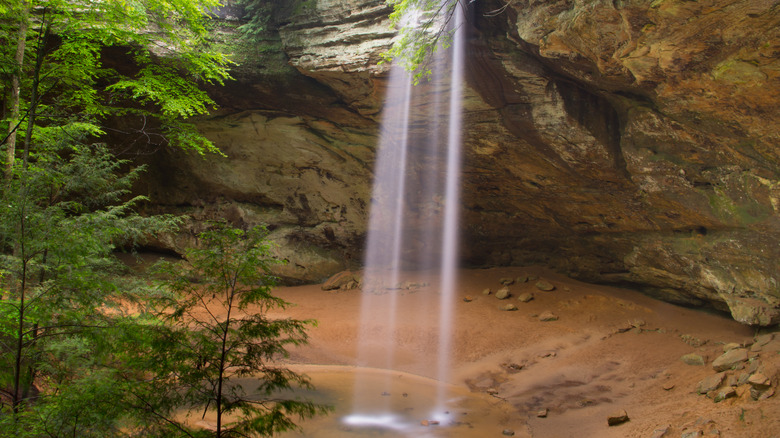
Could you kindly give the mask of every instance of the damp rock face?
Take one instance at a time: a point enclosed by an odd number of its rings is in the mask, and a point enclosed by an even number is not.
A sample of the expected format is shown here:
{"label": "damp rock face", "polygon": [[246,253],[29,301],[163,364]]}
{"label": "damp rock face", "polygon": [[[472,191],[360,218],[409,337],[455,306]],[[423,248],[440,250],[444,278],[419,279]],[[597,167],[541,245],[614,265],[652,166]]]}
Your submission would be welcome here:
{"label": "damp rock face", "polygon": [[[772,2],[717,0],[706,2],[579,2],[552,0],[543,2],[510,2],[504,14],[485,14],[501,6],[491,1],[475,2],[464,96],[464,129],[460,259],[470,266],[544,265],[582,280],[633,285],[654,297],[688,305],[709,305],[728,312],[741,323],[767,327],[780,321],[780,245],[780,173],[780,117],[767,117],[779,108],[780,32]],[[266,31],[279,50],[260,54],[235,46],[237,19],[229,18],[215,33],[240,61],[230,85],[209,90],[222,109],[198,120],[198,128],[228,156],[205,159],[169,149],[138,155],[137,162],[150,168],[135,190],[153,199],[148,211],[190,215],[178,234],[163,237],[153,246],[180,252],[196,243],[193,237],[206,221],[223,218],[241,227],[267,223],[279,257],[290,261],[275,272],[288,283],[318,283],[340,271],[360,268],[366,235],[377,140],[389,66],[378,62],[396,34],[388,23],[389,6],[373,0],[315,0],[304,2],[273,2]],[[431,210],[412,206],[411,228]],[[410,138],[433,127],[414,125]],[[420,179],[431,163],[419,163]],[[424,104],[409,111],[426,111]]]}

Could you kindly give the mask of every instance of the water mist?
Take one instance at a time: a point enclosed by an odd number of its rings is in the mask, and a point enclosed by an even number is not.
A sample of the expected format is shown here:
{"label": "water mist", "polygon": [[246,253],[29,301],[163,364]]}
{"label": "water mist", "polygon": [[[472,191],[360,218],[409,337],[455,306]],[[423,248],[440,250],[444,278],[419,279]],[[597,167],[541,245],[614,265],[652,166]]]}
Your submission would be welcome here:
{"label": "water mist", "polygon": [[[465,33],[462,5],[456,5],[451,19],[441,25],[453,31],[451,46],[438,51],[431,61],[431,76],[414,87],[411,74],[397,67],[391,69],[382,119],[375,171],[362,288],[361,322],[359,336],[358,366],[391,370],[402,370],[406,359],[397,357],[396,351],[406,336],[431,336],[432,349],[423,353],[433,376],[440,383],[429,417],[434,418],[447,409],[447,384],[450,378],[451,339],[457,270],[461,156],[462,98]],[[358,379],[355,384],[354,413],[344,420],[350,424],[393,428],[400,427],[402,422],[387,404],[376,400],[378,394],[372,393]],[[397,301],[415,285],[409,279],[423,271],[436,277],[431,284],[439,287],[421,289],[418,293],[427,295],[424,307],[415,323],[416,333],[400,333],[396,323],[398,319]],[[386,386],[391,386],[389,373]]]}

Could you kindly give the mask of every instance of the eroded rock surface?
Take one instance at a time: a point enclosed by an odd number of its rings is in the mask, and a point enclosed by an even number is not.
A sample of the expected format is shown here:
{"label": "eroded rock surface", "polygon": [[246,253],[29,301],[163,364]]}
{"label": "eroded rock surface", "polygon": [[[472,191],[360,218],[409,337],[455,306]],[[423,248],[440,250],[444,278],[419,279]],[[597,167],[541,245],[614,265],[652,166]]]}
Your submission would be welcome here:
{"label": "eroded rock surface", "polygon": [[[780,6],[774,0],[630,0],[620,1],[520,0],[509,3],[489,0],[473,2],[465,96],[462,221],[462,260],[471,265],[545,264],[584,280],[634,286],[651,295],[674,302],[718,307],[745,324],[768,325],[780,322],[779,246],[780,230]],[[244,51],[236,82],[214,93],[223,109],[199,126],[229,157],[204,160],[174,153],[153,158],[153,176],[141,190],[149,193],[161,209],[192,214],[194,231],[199,221],[222,216],[242,224],[268,223],[279,246],[279,254],[290,261],[282,275],[290,281],[322,281],[333,273],[360,266],[366,227],[379,114],[387,84],[387,66],[376,63],[393,38],[384,2],[376,0],[312,0],[274,3],[268,38],[282,50],[274,56]],[[229,21],[223,31],[228,36],[237,23]],[[168,246],[186,245],[186,234]]]}

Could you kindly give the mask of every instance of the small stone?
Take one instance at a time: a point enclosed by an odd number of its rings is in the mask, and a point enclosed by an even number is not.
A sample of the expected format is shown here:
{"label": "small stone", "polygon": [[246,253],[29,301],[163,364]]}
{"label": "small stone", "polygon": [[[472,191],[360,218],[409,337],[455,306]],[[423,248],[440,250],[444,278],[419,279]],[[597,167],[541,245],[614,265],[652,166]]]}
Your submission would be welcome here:
{"label": "small stone", "polygon": [[669,431],[671,427],[671,425],[664,425],[666,426],[661,426],[656,428],[651,436],[651,438],[663,438]]}
{"label": "small stone", "polygon": [[737,379],[737,385],[735,386],[740,386],[745,384],[749,382],[748,381],[751,375],[747,372],[743,372],[741,373],[740,373]]}
{"label": "small stone", "polygon": [[492,292],[490,288],[485,288],[482,292],[483,295],[490,295]]}
{"label": "small stone", "polygon": [[548,414],[548,409],[546,408],[539,410],[536,415],[539,418],[546,418]]}
{"label": "small stone", "polygon": [[690,354],[682,355],[681,359],[683,362],[689,365],[704,366],[706,361],[701,355],[693,353]]}
{"label": "small stone", "polygon": [[325,291],[329,291],[334,290],[341,289],[345,286],[351,283],[358,283],[359,279],[358,274],[350,271],[342,271],[332,276],[321,285],[321,289]]}
{"label": "small stone", "polygon": [[524,273],[516,278],[516,283],[525,283],[529,281],[529,275],[526,273]]}
{"label": "small stone", "polygon": [[496,298],[500,300],[507,299],[510,295],[510,291],[508,287],[503,287],[497,291],[495,295]]}
{"label": "small stone", "polygon": [[764,400],[774,395],[775,391],[774,388],[770,388],[762,392],[756,400],[759,401]]}
{"label": "small stone", "polygon": [[620,411],[615,413],[609,416],[607,420],[609,426],[613,426],[621,424],[629,421],[628,415],[624,409]]}
{"label": "small stone", "polygon": [[674,383],[669,382],[665,382],[662,387],[664,390],[669,391],[671,390],[675,387]]}
{"label": "small stone", "polygon": [[512,278],[501,278],[499,281],[500,284],[507,286],[514,284],[515,280]]}
{"label": "small stone", "polygon": [[748,377],[748,383],[752,386],[759,389],[768,389],[771,385],[771,379],[762,373],[758,372]]}
{"label": "small stone", "polygon": [[549,311],[544,311],[538,316],[538,320],[546,322],[551,321],[555,321],[559,319],[556,315]]}
{"label": "small stone", "polygon": [[381,394],[381,396],[390,396],[390,393],[386,391],[383,391]]}
{"label": "small stone", "polygon": [[719,402],[724,400],[728,398],[734,397],[736,396],[736,392],[734,388],[732,387],[726,387],[728,388],[723,388],[717,392],[717,393],[714,398],[714,402]]}
{"label": "small stone", "polygon": [[464,302],[471,302],[473,301],[473,297],[469,296],[465,296],[463,299]]}
{"label": "small stone", "polygon": [[530,301],[533,300],[534,296],[532,293],[523,293],[518,296],[518,301],[523,302],[525,303]]}
{"label": "small stone", "polygon": [[766,334],[765,334],[757,336],[754,341],[754,345],[763,346],[767,344],[773,340],[774,338],[774,334],[770,333]]}
{"label": "small stone", "polygon": [[702,432],[697,429],[692,430],[686,429],[684,429],[681,434],[681,438],[699,438],[702,436]]}
{"label": "small stone", "polygon": [[728,343],[724,345],[723,349],[724,353],[737,348],[741,348],[742,346],[741,344],[731,342],[733,343]]}
{"label": "small stone", "polygon": [[515,434],[515,432],[513,430],[509,429],[505,429],[502,431],[502,435],[507,436],[514,436]]}
{"label": "small stone", "polygon": [[514,363],[502,363],[501,366],[511,373],[516,373],[522,370],[524,366],[525,365]]}
{"label": "small stone", "polygon": [[506,311],[514,311],[518,310],[517,306],[513,304],[510,303],[500,307],[501,310]]}
{"label": "small stone", "polygon": [[699,394],[705,394],[716,389],[720,386],[723,381],[726,373],[722,372],[717,374],[712,375],[705,378],[698,383],[696,389]]}
{"label": "small stone", "polygon": [[738,365],[748,360],[748,353],[746,349],[742,348],[738,348],[729,351],[723,354],[714,360],[712,364],[713,369],[717,371],[723,371],[733,369]]}
{"label": "small stone", "polygon": [[539,280],[535,285],[537,289],[544,291],[553,291],[556,287],[549,282],[545,280]]}
{"label": "small stone", "polygon": [[428,426],[439,425],[440,423],[439,421],[435,420],[422,420],[421,423],[422,426]]}
{"label": "small stone", "polygon": [[689,334],[685,334],[681,335],[681,340],[687,344],[695,348],[701,347],[702,346],[706,344],[707,342],[706,340],[702,340]]}

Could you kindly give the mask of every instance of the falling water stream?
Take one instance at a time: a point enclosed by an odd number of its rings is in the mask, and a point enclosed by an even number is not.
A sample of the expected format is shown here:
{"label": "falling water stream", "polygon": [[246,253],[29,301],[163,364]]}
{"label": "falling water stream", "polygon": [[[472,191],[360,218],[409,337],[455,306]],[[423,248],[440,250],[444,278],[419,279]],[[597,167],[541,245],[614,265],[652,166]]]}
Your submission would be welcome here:
{"label": "falling water stream", "polygon": [[[403,369],[404,360],[395,354],[404,337],[423,334],[432,337],[432,349],[424,353],[438,387],[428,415],[433,422],[447,411],[451,348],[452,318],[457,265],[461,154],[461,127],[464,45],[463,13],[459,5],[445,26],[454,31],[452,43],[446,50],[440,50],[431,62],[431,76],[419,85],[413,87],[411,74],[397,67],[391,69],[382,120],[375,174],[364,269],[360,332],[357,358],[359,367],[395,370]],[[350,425],[393,428],[402,426],[388,396],[377,404],[376,377],[370,382],[357,376],[354,386],[354,410],[343,421]],[[429,295],[415,325],[416,334],[399,333],[397,301],[402,295],[428,285],[410,281],[414,273],[423,270],[434,273],[436,287],[419,291]],[[387,388],[382,395],[390,395],[394,374],[387,373],[383,384]]]}

